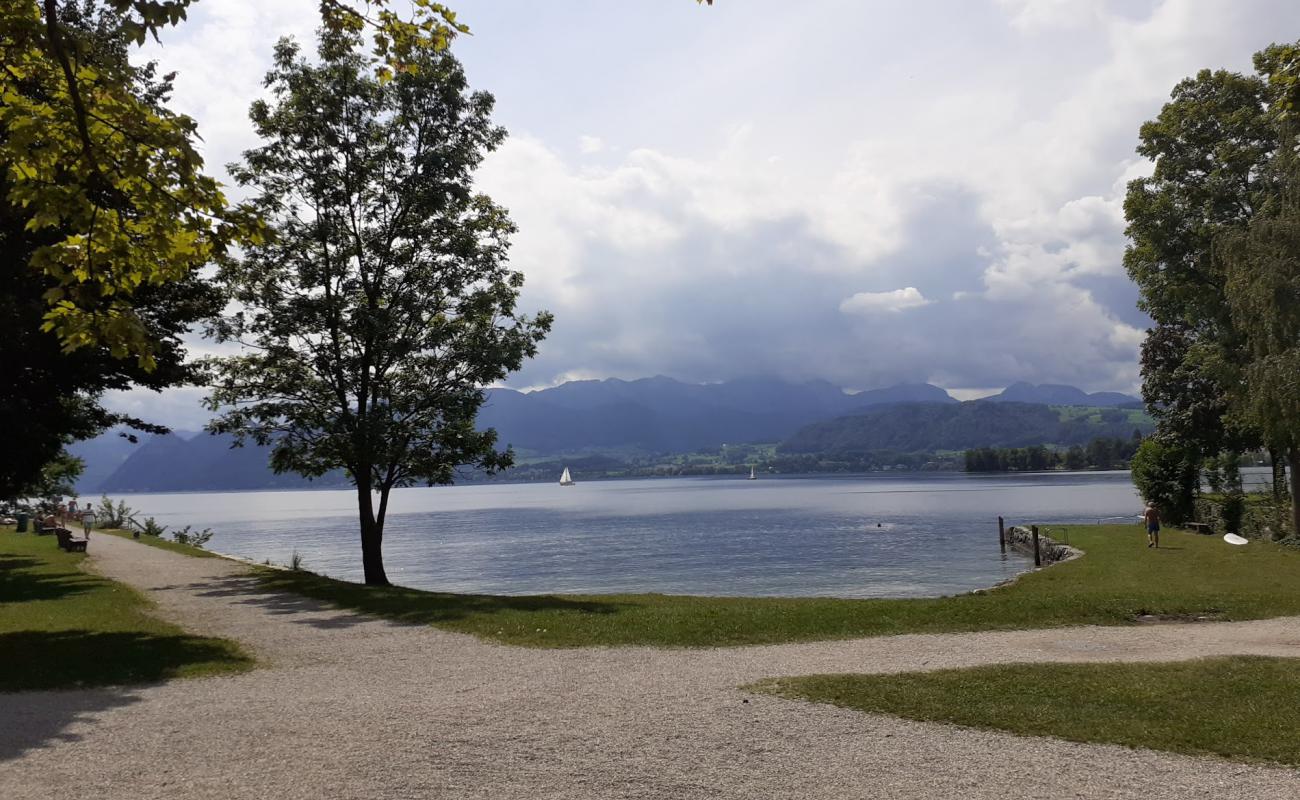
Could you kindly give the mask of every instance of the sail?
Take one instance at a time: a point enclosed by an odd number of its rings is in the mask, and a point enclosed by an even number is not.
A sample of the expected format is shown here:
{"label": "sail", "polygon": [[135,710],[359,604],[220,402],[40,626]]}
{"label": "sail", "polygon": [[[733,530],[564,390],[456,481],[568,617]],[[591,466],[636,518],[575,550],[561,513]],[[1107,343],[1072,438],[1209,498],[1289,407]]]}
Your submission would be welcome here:
{"label": "sail", "polygon": [[575,484],[571,477],[569,469],[566,467],[563,471],[560,481],[560,485],[565,486]]}

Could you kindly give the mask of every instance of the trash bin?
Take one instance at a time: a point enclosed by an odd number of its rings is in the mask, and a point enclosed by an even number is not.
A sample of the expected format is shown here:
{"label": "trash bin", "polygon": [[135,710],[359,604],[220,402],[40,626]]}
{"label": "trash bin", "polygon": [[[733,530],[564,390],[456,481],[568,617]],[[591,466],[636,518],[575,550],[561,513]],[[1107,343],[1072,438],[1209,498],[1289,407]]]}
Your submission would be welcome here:
{"label": "trash bin", "polygon": [[19,513],[17,516],[17,525],[16,532],[23,533],[27,532],[28,528],[29,518],[28,514],[24,513]]}

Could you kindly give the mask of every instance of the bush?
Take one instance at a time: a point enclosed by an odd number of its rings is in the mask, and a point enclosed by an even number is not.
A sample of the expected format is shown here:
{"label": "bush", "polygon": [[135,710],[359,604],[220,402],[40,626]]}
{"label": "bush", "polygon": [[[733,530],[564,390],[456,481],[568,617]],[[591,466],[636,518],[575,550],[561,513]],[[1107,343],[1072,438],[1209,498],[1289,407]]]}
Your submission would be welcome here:
{"label": "bush", "polygon": [[187,545],[198,548],[203,548],[213,536],[214,532],[210,529],[206,528],[201,531],[194,531],[191,526],[187,525],[185,527],[173,532],[172,536],[173,540],[181,544]]}
{"label": "bush", "polygon": [[1240,493],[1233,493],[1225,496],[1221,506],[1221,511],[1226,531],[1232,533],[1240,533],[1246,507],[1246,497]]}
{"label": "bush", "polygon": [[152,537],[159,538],[167,531],[167,527],[157,522],[155,518],[151,516],[144,521],[141,532]]}
{"label": "bush", "polygon": [[108,495],[103,495],[96,511],[96,525],[101,528],[108,529],[126,529],[134,513],[124,501],[120,501],[115,505]]}
{"label": "bush", "polygon": [[1131,462],[1132,480],[1144,500],[1157,508],[1164,520],[1171,524],[1178,525],[1192,518],[1194,511],[1193,505],[1199,478],[1199,460],[1190,447],[1162,442],[1154,438],[1148,438],[1142,442]]}

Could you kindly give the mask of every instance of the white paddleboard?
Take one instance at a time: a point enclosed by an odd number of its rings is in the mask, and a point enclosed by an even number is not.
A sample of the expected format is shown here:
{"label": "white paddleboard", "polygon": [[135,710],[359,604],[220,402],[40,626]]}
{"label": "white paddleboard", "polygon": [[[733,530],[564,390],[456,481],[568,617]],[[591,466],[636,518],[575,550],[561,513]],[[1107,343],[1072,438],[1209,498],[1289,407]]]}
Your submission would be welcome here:
{"label": "white paddleboard", "polygon": [[1247,539],[1236,534],[1228,533],[1223,536],[1224,541],[1230,544],[1237,545],[1244,545],[1248,543]]}

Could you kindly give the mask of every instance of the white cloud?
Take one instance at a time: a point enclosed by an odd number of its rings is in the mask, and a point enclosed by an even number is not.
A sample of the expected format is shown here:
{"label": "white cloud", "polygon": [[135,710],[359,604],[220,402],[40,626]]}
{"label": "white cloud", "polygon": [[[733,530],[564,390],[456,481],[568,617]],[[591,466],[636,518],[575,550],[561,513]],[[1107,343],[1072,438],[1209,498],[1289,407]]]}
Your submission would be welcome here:
{"label": "white cloud", "polygon": [[858,293],[844,300],[839,307],[840,311],[847,314],[872,314],[882,312],[897,312],[931,304],[915,286],[892,291],[872,293]]}
{"label": "white cloud", "polygon": [[1010,16],[1010,25],[1023,33],[1032,33],[1047,30],[1075,28],[1100,21],[1103,17],[1103,5],[1095,0],[1080,2],[1076,0],[998,0],[998,5],[1006,9]]}
{"label": "white cloud", "polygon": [[[514,385],[548,385],[569,376],[640,376],[661,373],[702,381],[763,373],[869,388],[903,380],[932,380],[951,387],[998,387],[1017,380],[1073,383],[1089,390],[1135,388],[1143,321],[1120,263],[1125,242],[1122,203],[1126,182],[1151,168],[1134,154],[1138,125],[1156,114],[1175,82],[1203,67],[1249,69],[1250,55],[1286,31],[1300,30],[1300,7],[1291,0],[985,0],[950,4],[943,15],[918,5],[809,0],[794,21],[777,0],[753,0],[701,9],[684,0],[678,4],[591,4],[576,28],[566,4],[545,12],[528,4],[484,4],[464,12],[476,35],[457,43],[473,85],[498,95],[498,117],[514,134],[483,166],[478,185],[509,209],[519,227],[511,262],[526,274],[525,304],[556,312],[556,329]],[[309,32],[315,21],[313,1],[198,3],[192,19],[164,39],[163,69],[182,69],[175,105],[196,115],[215,163],[227,161],[254,143],[245,117],[277,35]],[[534,48],[544,40],[550,56],[539,61]],[[906,287],[863,293],[862,287]]]}
{"label": "white cloud", "polygon": [[200,431],[212,415],[202,405],[207,390],[195,387],[175,388],[161,393],[143,389],[108,392],[102,403],[108,410],[140,418],[148,422],[164,425],[178,431]]}

